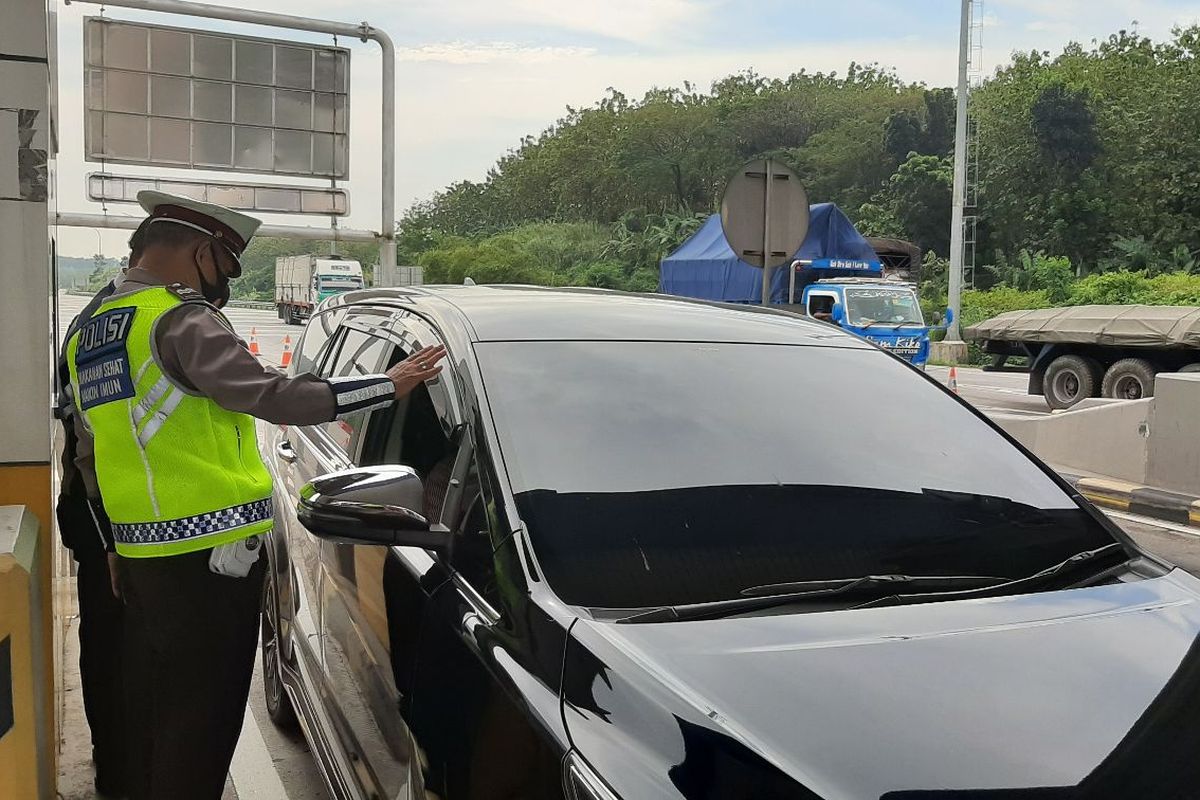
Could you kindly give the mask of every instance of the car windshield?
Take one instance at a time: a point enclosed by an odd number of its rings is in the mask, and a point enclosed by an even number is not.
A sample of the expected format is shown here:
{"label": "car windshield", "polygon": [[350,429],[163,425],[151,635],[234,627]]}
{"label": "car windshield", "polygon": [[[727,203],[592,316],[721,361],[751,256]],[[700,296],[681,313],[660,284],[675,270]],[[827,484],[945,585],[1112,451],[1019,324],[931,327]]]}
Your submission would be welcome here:
{"label": "car windshield", "polygon": [[910,289],[877,287],[846,288],[847,316],[850,325],[859,326],[875,322],[894,325],[905,323],[923,325],[923,319],[919,304],[914,293]]}
{"label": "car windshield", "polygon": [[871,574],[1025,576],[1087,549],[1108,545],[1114,540],[1040,468],[966,408],[905,365],[873,350],[810,346],[607,341],[603,342],[497,342],[476,344],[483,377],[517,506],[547,580],[566,602],[597,608],[638,608],[735,598],[747,587],[793,581],[830,580]]}

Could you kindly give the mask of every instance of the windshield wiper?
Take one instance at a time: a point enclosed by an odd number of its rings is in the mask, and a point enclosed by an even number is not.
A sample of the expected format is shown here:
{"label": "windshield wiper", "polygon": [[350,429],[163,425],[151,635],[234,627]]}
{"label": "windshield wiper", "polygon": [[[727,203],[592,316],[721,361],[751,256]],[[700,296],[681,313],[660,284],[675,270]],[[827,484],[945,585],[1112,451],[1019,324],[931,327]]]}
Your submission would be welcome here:
{"label": "windshield wiper", "polygon": [[930,576],[874,575],[826,581],[805,581],[754,586],[743,590],[743,597],[718,601],[663,607],[641,612],[616,621],[620,623],[649,623],[712,619],[796,603],[809,602],[856,594],[862,590],[895,587],[911,590],[918,587],[925,591],[890,591],[885,595],[850,607],[855,608],[878,607],[902,602],[915,603],[949,599],[968,599],[1033,586],[1084,565],[1124,547],[1115,542],[1098,548],[1081,552],[1025,577],[1014,579],[985,576]]}
{"label": "windshield wiper", "polygon": [[1102,556],[1111,554],[1116,548],[1123,551],[1123,547],[1118,541],[1110,544],[1075,554],[1062,561],[1027,576],[984,587],[954,591],[936,591],[924,593],[896,593],[889,596],[875,599],[854,607],[861,608],[885,605],[901,601],[908,603],[950,598],[955,599],[965,599],[989,595],[995,593],[1004,593],[1015,588],[1022,589],[1035,586],[1059,575],[1084,565]]}
{"label": "windshield wiper", "polygon": [[682,605],[668,606],[637,613],[617,621],[623,623],[644,623],[710,619],[800,602],[817,601],[887,587],[887,591],[899,586],[933,591],[951,589],[988,587],[1004,583],[1008,579],[994,576],[939,576],[867,575],[862,577],[814,581],[805,581],[759,585],[742,590],[742,597],[724,600]]}
{"label": "windshield wiper", "polygon": [[1004,577],[968,575],[954,576],[915,576],[891,574],[882,574],[839,579],[787,582],[752,586],[740,591],[740,595],[748,597],[767,597],[785,594],[808,593],[842,593],[865,587],[875,587],[883,585],[926,586],[941,588],[974,588],[1002,583],[1010,579]]}

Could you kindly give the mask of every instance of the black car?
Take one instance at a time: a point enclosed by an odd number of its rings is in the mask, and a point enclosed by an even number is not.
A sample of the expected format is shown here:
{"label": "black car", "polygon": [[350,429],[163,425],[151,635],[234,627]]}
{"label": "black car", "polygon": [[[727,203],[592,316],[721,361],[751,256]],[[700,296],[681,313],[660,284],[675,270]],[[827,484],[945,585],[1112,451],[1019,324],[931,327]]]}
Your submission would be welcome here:
{"label": "black car", "polygon": [[1147,555],[1053,473],[963,402],[900,360],[828,325],[780,312],[594,291],[468,286],[355,292],[328,301],[306,328],[293,369],[332,377],[379,372],[419,346],[442,343],[450,352],[442,375],[389,408],[321,426],[271,429],[267,444],[276,481],[278,526],[270,538],[263,639],[268,704],[277,722],[297,714],[336,797],[597,800],[834,798],[858,800],[1200,798],[1200,581]]}

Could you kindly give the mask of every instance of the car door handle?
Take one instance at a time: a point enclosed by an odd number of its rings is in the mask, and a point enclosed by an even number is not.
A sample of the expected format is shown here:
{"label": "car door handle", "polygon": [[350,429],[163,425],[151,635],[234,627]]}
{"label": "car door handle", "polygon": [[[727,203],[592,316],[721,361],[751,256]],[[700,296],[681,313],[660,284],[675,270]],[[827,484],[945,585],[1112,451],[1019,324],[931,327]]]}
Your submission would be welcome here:
{"label": "car door handle", "polygon": [[295,452],[290,444],[286,439],[276,444],[276,453],[279,458],[288,463],[294,463],[297,457]]}
{"label": "car door handle", "polygon": [[484,624],[484,620],[478,612],[470,611],[464,614],[461,623],[461,629],[463,633],[473,637],[475,631],[480,625]]}

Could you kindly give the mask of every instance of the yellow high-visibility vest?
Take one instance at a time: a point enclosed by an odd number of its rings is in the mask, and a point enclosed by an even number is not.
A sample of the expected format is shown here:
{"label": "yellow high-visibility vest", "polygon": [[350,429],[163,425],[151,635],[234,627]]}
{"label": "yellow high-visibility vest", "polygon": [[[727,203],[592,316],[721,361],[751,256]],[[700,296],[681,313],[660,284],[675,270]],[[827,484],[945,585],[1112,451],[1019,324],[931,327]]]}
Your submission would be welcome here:
{"label": "yellow high-visibility vest", "polygon": [[185,287],[152,287],[106,300],[68,342],[68,362],[75,401],[94,437],[96,471],[103,504],[111,521],[117,552],[126,557],[170,556],[207,549],[268,531],[272,526],[272,480],[258,450],[254,419],[248,415],[225,410],[208,398],[175,384],[160,368],[153,344],[155,324],[166,311],[185,302],[205,302],[197,293]]}

